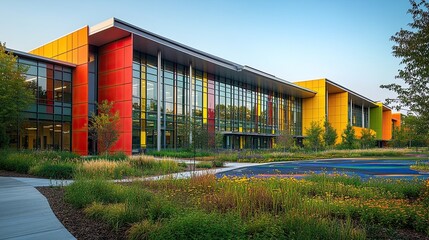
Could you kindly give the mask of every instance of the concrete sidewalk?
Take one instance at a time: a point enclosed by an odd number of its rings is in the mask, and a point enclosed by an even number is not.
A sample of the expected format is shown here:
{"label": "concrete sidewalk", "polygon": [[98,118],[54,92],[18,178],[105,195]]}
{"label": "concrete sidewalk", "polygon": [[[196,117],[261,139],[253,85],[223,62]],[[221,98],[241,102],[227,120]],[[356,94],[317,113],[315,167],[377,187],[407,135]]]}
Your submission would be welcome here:
{"label": "concrete sidewalk", "polygon": [[[30,184],[16,180],[21,178],[0,177],[0,239],[75,239],[54,215],[46,198]],[[31,183],[32,180],[35,186],[48,186],[54,184],[48,184],[50,180],[36,179],[25,179]]]}
{"label": "concrete sidewalk", "polygon": [[[184,179],[189,178],[195,176],[199,176],[207,174],[216,174],[240,168],[261,165],[261,163],[244,163],[230,162],[226,162],[224,167],[220,168],[210,169],[205,170],[191,171],[181,172],[170,174],[156,176],[146,177],[137,178],[125,179],[114,180],[114,182],[130,182],[138,180],[151,180],[174,179]],[[188,164],[192,164],[192,162],[187,162]],[[265,164],[267,163],[262,163]]]}

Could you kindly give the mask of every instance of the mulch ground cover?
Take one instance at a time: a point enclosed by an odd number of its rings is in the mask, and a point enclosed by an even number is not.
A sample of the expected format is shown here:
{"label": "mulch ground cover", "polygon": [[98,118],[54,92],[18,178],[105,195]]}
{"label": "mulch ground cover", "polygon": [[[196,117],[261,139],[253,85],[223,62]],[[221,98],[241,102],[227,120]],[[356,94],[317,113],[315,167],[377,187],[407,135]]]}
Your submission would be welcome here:
{"label": "mulch ground cover", "polygon": [[83,211],[83,210],[75,208],[64,201],[64,188],[58,187],[38,187],[37,189],[47,198],[53,211],[57,217],[72,235],[76,237],[78,240],[107,239],[126,239],[126,233],[125,235],[126,228],[119,229],[118,231],[113,230],[113,228],[106,223],[87,217]]}

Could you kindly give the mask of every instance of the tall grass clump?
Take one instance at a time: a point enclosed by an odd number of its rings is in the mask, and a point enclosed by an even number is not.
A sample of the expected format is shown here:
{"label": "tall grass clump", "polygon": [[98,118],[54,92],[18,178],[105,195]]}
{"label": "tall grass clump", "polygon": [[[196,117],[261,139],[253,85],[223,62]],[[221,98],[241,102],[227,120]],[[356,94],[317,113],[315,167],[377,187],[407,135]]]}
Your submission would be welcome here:
{"label": "tall grass clump", "polygon": [[87,161],[82,162],[82,163],[78,169],[80,175],[90,178],[98,178],[100,177],[108,179],[117,179],[129,176],[139,176],[140,172],[136,169],[132,167],[128,161],[112,161],[101,159],[97,160],[93,160]]}
{"label": "tall grass clump", "polygon": [[[175,239],[179,240],[196,239],[244,239],[244,229],[241,221],[239,217],[233,214],[225,214],[221,215],[217,213],[206,213],[199,211],[190,211],[177,216],[168,221],[164,222],[161,227],[154,229],[149,235],[149,239]],[[138,235],[135,230],[132,235]]]}
{"label": "tall grass clump", "polygon": [[9,171],[14,171],[20,173],[28,173],[31,167],[35,166],[38,162],[38,160],[34,155],[29,153],[13,152],[1,152],[3,153],[1,157],[0,158],[0,169],[3,169]]}
{"label": "tall grass clump", "polygon": [[28,172],[30,174],[46,178],[53,179],[72,179],[74,176],[77,167],[75,163],[67,162],[56,162],[46,161],[42,163],[31,167]]}
{"label": "tall grass clump", "polygon": [[178,162],[168,159],[156,159],[152,156],[147,156],[141,155],[143,156],[138,156],[130,158],[129,163],[134,167],[140,170],[141,170],[144,175],[150,175],[165,174],[177,172],[181,170],[183,168],[179,167],[179,166]]}
{"label": "tall grass clump", "polygon": [[176,149],[172,150],[168,150],[154,151],[150,151],[146,154],[158,157],[162,157],[181,158],[185,158],[204,157],[211,156],[214,154],[213,153],[206,151],[198,150],[194,151],[193,149]]}
{"label": "tall grass clump", "polygon": [[123,187],[114,183],[110,182],[100,179],[94,179],[92,180],[78,180],[73,183],[69,186],[65,188],[65,200],[77,208],[81,208],[86,206],[94,202],[103,203],[114,203],[123,202],[125,198],[123,192]]}

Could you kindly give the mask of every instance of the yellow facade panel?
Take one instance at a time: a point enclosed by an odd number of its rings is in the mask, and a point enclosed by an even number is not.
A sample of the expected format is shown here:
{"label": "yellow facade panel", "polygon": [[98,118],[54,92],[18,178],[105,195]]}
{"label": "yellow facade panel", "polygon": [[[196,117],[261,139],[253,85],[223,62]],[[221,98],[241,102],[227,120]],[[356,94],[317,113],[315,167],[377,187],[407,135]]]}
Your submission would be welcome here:
{"label": "yellow facade panel", "polygon": [[78,48],[78,36],[77,32],[74,32],[70,35],[72,35],[72,49],[74,49]]}
{"label": "yellow facade panel", "polygon": [[61,38],[58,41],[58,51],[60,54],[66,52],[67,50],[67,36],[65,36]]}

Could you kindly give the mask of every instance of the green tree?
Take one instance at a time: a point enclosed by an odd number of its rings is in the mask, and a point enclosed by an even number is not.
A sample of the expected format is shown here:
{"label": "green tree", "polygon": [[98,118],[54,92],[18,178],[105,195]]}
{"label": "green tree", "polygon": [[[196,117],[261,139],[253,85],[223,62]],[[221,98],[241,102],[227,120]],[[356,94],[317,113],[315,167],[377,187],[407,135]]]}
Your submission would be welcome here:
{"label": "green tree", "polygon": [[419,147],[427,146],[428,137],[428,129],[426,128],[425,121],[422,117],[419,116],[409,115],[404,118],[403,125],[403,127],[407,133],[409,137],[409,146],[412,147],[416,147],[417,152]]}
{"label": "green tree", "polygon": [[367,149],[370,148],[375,147],[376,139],[374,138],[376,138],[374,134],[372,134],[370,129],[362,129],[361,132],[361,136],[360,140],[361,148]]}
{"label": "green tree", "polygon": [[310,124],[310,128],[306,129],[306,132],[305,145],[315,151],[321,150],[323,145],[323,138],[322,140],[323,129],[318,122],[312,121]]}
{"label": "green tree", "polygon": [[409,29],[402,29],[390,38],[395,44],[392,48],[392,52],[393,56],[401,59],[401,64],[403,68],[399,69],[396,78],[404,80],[402,84],[393,83],[379,86],[382,88],[388,89],[397,93],[397,99],[386,99],[387,104],[396,103],[398,109],[406,107],[417,116],[422,119],[421,123],[426,134],[429,127],[429,96],[428,98],[429,89],[429,3],[425,0],[418,2],[415,0],[410,0],[411,6],[407,13],[412,15],[413,21],[408,24]]}
{"label": "green tree", "polygon": [[219,132],[215,132],[215,146],[216,150],[218,150],[223,148],[223,138],[224,138],[223,134]]}
{"label": "green tree", "polygon": [[192,144],[195,149],[208,149],[209,147],[209,135],[206,123],[202,125],[193,123],[192,126],[192,131],[193,139]]}
{"label": "green tree", "polygon": [[0,149],[9,146],[9,140],[7,131],[13,129],[17,129],[17,124],[21,121],[19,121],[22,116],[22,111],[26,110],[34,100],[35,97],[27,82],[25,82],[26,79],[25,75],[27,68],[21,65],[17,64],[17,57],[10,52],[6,52],[6,48],[5,44],[0,43],[0,118]]}
{"label": "green tree", "polygon": [[323,135],[323,140],[327,148],[330,148],[334,146],[336,142],[336,140],[338,136],[336,131],[329,122],[330,121],[325,121],[324,126],[325,127]]}
{"label": "green tree", "polygon": [[114,103],[107,100],[103,100],[102,102],[97,104],[98,114],[92,113],[89,124],[88,129],[91,134],[93,139],[97,139],[98,147],[100,154],[108,154],[111,147],[115,144],[119,137],[118,124],[120,119],[118,111],[114,112],[112,111]]}
{"label": "green tree", "polygon": [[344,129],[342,136],[342,142],[341,144],[343,148],[348,149],[353,149],[357,146],[356,145],[357,140],[355,135],[355,131],[351,125],[349,123],[346,128],[347,129]]}
{"label": "green tree", "polygon": [[392,135],[391,146],[397,148],[405,147],[408,145],[410,137],[408,133],[408,132],[404,126],[400,126],[402,127],[394,127],[392,133]]}
{"label": "green tree", "polygon": [[290,149],[295,146],[295,139],[294,139],[292,134],[290,134],[290,132],[286,130],[283,130],[279,132],[279,134],[276,138],[276,148],[283,150],[285,153],[285,151]]}

